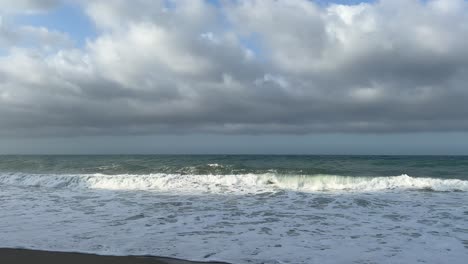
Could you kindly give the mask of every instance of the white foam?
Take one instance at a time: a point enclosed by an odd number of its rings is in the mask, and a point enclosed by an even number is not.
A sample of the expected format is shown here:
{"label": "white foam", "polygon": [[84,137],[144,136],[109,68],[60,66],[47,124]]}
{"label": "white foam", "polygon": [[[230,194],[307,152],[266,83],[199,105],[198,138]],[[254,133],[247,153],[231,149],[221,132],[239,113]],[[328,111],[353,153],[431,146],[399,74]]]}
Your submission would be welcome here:
{"label": "white foam", "polygon": [[68,175],[58,174],[31,174],[15,173],[13,174],[0,174],[0,184],[19,186],[39,186],[52,188],[130,190],[151,190],[181,193],[231,193],[235,194],[254,193],[279,190],[286,190],[307,192],[328,191],[342,191],[363,192],[390,190],[406,190],[410,189],[419,190],[448,191],[468,191],[468,181],[453,179],[417,178],[406,175],[387,177],[356,177],[329,175],[317,175],[309,176],[265,174],[219,175],[199,175],[165,174],[132,175],[128,174],[116,175],[92,174],[72,174]]}
{"label": "white foam", "polygon": [[331,191],[335,190],[358,191],[375,191],[388,190],[405,189],[443,191],[468,191],[468,181],[454,179],[414,178],[404,174],[400,176],[384,177],[353,177],[326,175],[286,177],[275,177],[273,180],[276,184],[282,188],[295,190],[308,191]]}
{"label": "white foam", "polygon": [[[381,190],[433,189],[450,190],[466,188],[466,181],[414,178],[405,175],[393,177],[359,178],[325,175],[308,176],[280,176],[272,174],[254,175],[176,175],[164,174],[142,175],[49,175],[3,174],[0,178],[0,247],[22,247],[48,250],[71,251],[118,255],[158,255],[195,260],[225,261],[238,264],[283,263],[305,264],[314,263],[381,263],[383,259],[389,263],[465,263],[468,258],[466,220],[468,206],[466,192],[398,192]],[[272,191],[253,195],[248,192]],[[319,190],[339,190],[323,192]]]}

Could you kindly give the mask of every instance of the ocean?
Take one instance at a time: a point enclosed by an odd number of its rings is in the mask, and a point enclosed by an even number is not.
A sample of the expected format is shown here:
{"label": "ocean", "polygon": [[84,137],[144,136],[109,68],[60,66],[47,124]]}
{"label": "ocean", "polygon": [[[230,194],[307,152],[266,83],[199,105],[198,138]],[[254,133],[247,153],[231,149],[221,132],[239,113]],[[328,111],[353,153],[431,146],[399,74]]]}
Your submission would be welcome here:
{"label": "ocean", "polygon": [[154,255],[204,261],[225,261],[236,264],[261,263],[465,263],[468,258],[468,157],[458,156],[328,156],[186,155],[130,155],[104,156],[0,156],[0,247],[8,247],[121,255]]}

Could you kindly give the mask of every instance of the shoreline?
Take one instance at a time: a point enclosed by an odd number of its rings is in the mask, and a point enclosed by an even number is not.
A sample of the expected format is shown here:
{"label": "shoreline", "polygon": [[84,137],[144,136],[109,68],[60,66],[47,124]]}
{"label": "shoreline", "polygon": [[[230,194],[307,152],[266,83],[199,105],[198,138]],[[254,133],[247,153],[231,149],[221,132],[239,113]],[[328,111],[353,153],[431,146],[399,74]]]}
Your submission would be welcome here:
{"label": "shoreline", "polygon": [[179,259],[154,256],[112,256],[92,254],[72,252],[61,252],[40,250],[36,250],[12,248],[0,248],[0,259],[2,263],[9,264],[22,264],[37,263],[60,264],[64,263],[71,264],[80,264],[84,263],[89,264],[209,264],[230,264],[225,262],[204,262],[190,261]]}

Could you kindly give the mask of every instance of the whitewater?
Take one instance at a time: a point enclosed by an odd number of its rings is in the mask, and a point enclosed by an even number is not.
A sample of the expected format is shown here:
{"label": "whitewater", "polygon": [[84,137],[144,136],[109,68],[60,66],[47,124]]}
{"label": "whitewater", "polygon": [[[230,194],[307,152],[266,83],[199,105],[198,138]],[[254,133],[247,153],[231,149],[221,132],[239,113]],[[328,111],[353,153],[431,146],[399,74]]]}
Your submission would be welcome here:
{"label": "whitewater", "polygon": [[166,174],[132,175],[128,174],[116,175],[92,174],[43,174],[5,173],[0,175],[0,184],[6,184],[18,186],[30,186],[56,188],[85,189],[120,190],[162,191],[177,194],[190,194],[209,193],[220,194],[224,193],[237,194],[243,194],[267,192],[283,190],[308,192],[319,191],[351,191],[360,192],[365,191],[369,192],[387,190],[405,190],[462,191],[468,191],[468,181],[453,179],[413,178],[405,174],[399,176],[383,177],[358,177],[331,175],[276,175],[272,173],[263,174],[227,175],[196,175]]}
{"label": "whitewater", "polygon": [[[63,158],[57,160],[24,158],[16,163],[0,164],[0,247],[8,247],[65,251],[74,251],[113,255],[155,255],[203,261],[223,261],[242,264],[259,263],[464,263],[468,255],[468,180],[462,176],[465,167],[451,167],[451,177],[424,176],[396,173],[387,169],[388,173],[377,174],[388,159],[379,159],[371,173],[358,174],[350,169],[350,174],[315,173],[301,174],[308,168],[283,169],[257,160],[250,168],[230,166],[241,158],[190,158],[200,160],[201,165],[186,164],[168,169],[153,169],[151,174],[134,165],[144,159],[131,157],[109,164],[118,158],[106,158],[101,162],[77,166],[75,159]],[[369,159],[359,160],[339,157],[327,162],[349,166],[349,159],[363,167]],[[425,159],[410,164],[425,164],[421,171],[434,161]],[[399,164],[395,171],[402,168],[401,161],[395,162],[393,157],[390,164]],[[438,162],[437,172],[442,171],[444,163]],[[296,157],[282,164],[294,164]],[[20,170],[28,164],[34,168]],[[301,164],[311,164],[300,159]],[[173,160],[163,163],[172,164]]]}

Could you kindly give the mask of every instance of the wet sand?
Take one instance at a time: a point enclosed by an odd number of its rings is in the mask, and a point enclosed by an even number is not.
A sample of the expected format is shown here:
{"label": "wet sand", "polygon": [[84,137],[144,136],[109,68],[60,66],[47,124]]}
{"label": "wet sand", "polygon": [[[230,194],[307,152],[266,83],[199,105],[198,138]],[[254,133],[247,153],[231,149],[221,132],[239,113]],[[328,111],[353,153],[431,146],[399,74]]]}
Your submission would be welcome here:
{"label": "wet sand", "polygon": [[195,262],[176,259],[150,256],[104,256],[89,254],[45,251],[18,249],[0,249],[0,263],[5,264],[30,264],[34,263],[56,264],[132,264],[199,264],[203,263],[220,264],[226,264],[228,263],[214,262]]}

